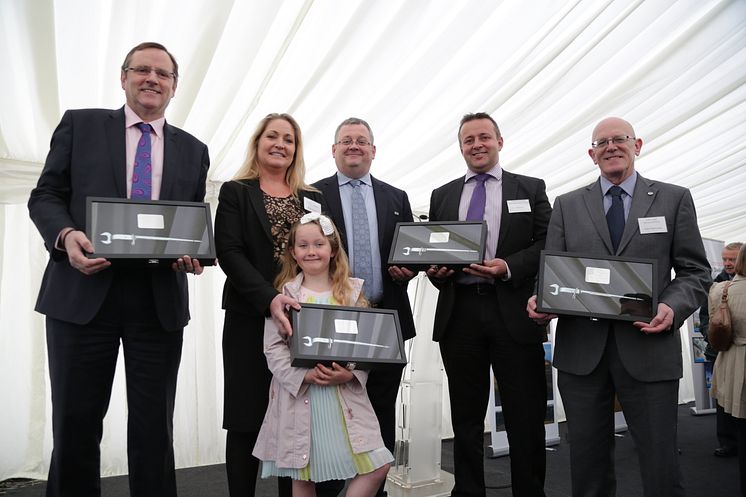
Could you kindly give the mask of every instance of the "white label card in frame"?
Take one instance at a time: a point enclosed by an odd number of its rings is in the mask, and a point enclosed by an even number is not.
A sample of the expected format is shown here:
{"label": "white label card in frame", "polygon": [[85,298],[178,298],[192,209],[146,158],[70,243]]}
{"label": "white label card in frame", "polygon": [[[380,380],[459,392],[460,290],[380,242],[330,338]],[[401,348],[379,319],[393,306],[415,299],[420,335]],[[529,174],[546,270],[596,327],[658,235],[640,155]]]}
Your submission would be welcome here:
{"label": "white label card in frame", "polygon": [[338,319],[334,319],[335,327],[335,333],[340,334],[357,335],[358,331],[357,322],[354,320]]}
{"label": "white label card in frame", "polygon": [[585,276],[585,280],[587,283],[608,284],[610,283],[610,270],[606,268],[586,267]]}
{"label": "white label card in frame", "polygon": [[450,236],[450,232],[434,232],[430,234],[429,242],[430,244],[445,243],[449,241]]}
{"label": "white label card in frame", "polygon": [[164,229],[164,219],[162,215],[158,214],[141,214],[143,213],[137,215],[137,222],[138,228],[143,229]]}

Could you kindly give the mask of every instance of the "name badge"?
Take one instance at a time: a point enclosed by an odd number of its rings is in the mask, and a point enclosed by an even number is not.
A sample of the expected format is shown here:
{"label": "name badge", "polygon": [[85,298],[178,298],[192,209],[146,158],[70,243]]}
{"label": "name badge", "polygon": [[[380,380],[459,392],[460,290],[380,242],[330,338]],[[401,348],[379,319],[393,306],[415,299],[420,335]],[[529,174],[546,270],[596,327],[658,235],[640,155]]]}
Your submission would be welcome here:
{"label": "name badge", "polygon": [[320,203],[313,200],[307,197],[304,197],[304,209],[310,212],[322,213],[321,212],[321,207]]}
{"label": "name badge", "polygon": [[666,221],[664,216],[655,216],[657,217],[638,218],[639,229],[641,234],[666,233],[667,231]]}
{"label": "name badge", "polygon": [[508,212],[510,213],[531,212],[530,204],[528,199],[519,199],[515,200],[507,200]]}

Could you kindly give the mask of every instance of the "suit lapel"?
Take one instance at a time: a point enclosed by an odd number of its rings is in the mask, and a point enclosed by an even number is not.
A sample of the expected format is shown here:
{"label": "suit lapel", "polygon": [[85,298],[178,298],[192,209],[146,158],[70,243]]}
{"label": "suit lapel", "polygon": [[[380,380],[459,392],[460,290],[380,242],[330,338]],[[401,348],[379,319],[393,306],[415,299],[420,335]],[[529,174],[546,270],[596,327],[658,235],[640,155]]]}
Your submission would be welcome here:
{"label": "suit lapel", "polygon": [[247,195],[248,195],[250,203],[260,222],[263,232],[270,243],[274,243],[271,231],[271,227],[269,221],[263,199],[263,195],[258,180],[241,180],[239,182],[246,186]]}
{"label": "suit lapel", "polygon": [[336,174],[323,180],[322,192],[324,196],[329,212],[332,218],[340,221],[337,223],[337,228],[340,234],[342,244],[347,249],[346,227],[345,227],[343,210],[341,200],[338,177]]}
{"label": "suit lapel", "polygon": [[159,198],[163,200],[174,198],[172,196],[173,187],[176,182],[179,166],[179,162],[178,158],[179,154],[177,138],[177,134],[173,127],[165,123],[163,128],[164,132],[164,150],[162,178]]}
{"label": "suit lapel", "polygon": [[632,199],[630,210],[619,246],[619,254],[631,240],[638,230],[638,219],[644,217],[648,212],[657,196],[658,189],[654,187],[654,182],[647,179],[638,174]]}
{"label": "suit lapel", "polygon": [[[391,237],[393,234],[394,226],[391,225],[393,218],[388,210],[393,207],[386,197],[387,193],[378,180],[371,176],[372,185],[374,196],[374,201],[376,208],[379,247],[385,245],[384,242],[387,234]],[[393,216],[398,216],[399,212],[395,212]]]}
{"label": "suit lapel", "polygon": [[109,158],[114,182],[118,195],[123,198],[127,197],[126,147],[125,134],[125,123],[124,108],[111,112],[110,117],[105,123],[105,133],[107,137]]}
{"label": "suit lapel", "polygon": [[496,253],[492,255],[497,258],[497,253],[500,253],[500,249],[504,241],[508,240],[508,233],[511,223],[511,218],[508,209],[508,200],[517,200],[518,183],[517,179],[511,174],[503,170],[501,183],[502,195],[502,200],[498,241]]}
{"label": "suit lapel", "polygon": [[599,179],[596,182],[588,186],[583,196],[588,215],[599,236],[606,246],[610,254],[614,254],[613,248],[604,210],[602,194]]}
{"label": "suit lapel", "polygon": [[459,205],[464,185],[465,176],[463,176],[457,180],[452,182],[450,187],[447,188],[443,211],[444,218],[442,220],[446,221],[451,220],[459,220]]}

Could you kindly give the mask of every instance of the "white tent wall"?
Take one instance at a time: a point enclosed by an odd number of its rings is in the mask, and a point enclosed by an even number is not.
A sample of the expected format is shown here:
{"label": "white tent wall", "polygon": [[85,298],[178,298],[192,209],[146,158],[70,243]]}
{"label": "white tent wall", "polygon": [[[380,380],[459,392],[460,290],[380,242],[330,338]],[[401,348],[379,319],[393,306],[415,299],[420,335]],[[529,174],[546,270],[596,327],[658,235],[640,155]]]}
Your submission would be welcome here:
{"label": "white tent wall", "polygon": [[[703,236],[724,240],[746,239],[746,203],[742,202],[746,171],[746,5],[743,0],[558,1],[406,0],[373,1],[357,0],[169,0],[118,2],[111,0],[0,0],[0,103],[0,393],[0,479],[12,476],[44,477],[52,443],[43,317],[32,311],[47,255],[24,206],[43,166],[52,132],[65,109],[88,107],[118,108],[124,103],[118,69],[128,49],[144,40],[162,41],[178,58],[181,78],[166,118],[209,144],[212,161],[207,198],[214,203],[219,186],[240,166],[253,127],[267,112],[291,112],[302,126],[308,181],[314,181],[334,172],[331,145],[336,124],[354,114],[372,124],[378,149],[372,174],[407,191],[416,211],[427,212],[431,190],[465,171],[455,138],[459,119],[466,112],[487,111],[495,117],[506,140],[500,163],[509,171],[545,178],[550,198],[595,180],[598,171],[586,154],[593,125],[604,116],[618,115],[629,119],[645,142],[636,168],[645,176],[691,188]],[[180,467],[217,462],[223,458],[220,292],[224,275],[218,268],[190,281],[192,321],[186,331],[174,426],[177,463]],[[125,399],[120,371],[106,422],[102,464],[105,475],[125,472]],[[691,374],[682,381],[681,400],[691,400]]]}

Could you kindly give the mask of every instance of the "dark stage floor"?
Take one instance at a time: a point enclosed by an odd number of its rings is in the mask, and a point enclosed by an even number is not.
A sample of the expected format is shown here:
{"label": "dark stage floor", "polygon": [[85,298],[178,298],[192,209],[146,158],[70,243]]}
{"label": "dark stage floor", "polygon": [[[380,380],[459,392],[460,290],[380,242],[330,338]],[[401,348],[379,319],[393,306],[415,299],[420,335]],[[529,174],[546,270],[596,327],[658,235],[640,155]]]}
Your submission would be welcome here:
{"label": "dark stage floor", "polygon": [[[692,416],[689,412],[690,405],[681,405],[679,409],[679,433],[682,471],[684,475],[684,486],[689,497],[713,496],[726,497],[738,495],[737,458],[722,459],[712,455],[716,445],[714,415]],[[176,472],[180,497],[228,497],[223,464],[181,469]],[[634,497],[642,495],[636,451],[630,436],[623,433],[617,439],[616,466],[618,481],[616,494],[620,497]],[[547,450],[547,466],[546,497],[567,497],[571,496],[569,472],[569,447],[563,422],[560,426],[562,443]],[[510,486],[509,458],[505,457],[485,460],[486,483],[489,487],[487,497],[511,496]],[[45,482],[0,482],[0,495],[23,497],[43,497],[45,490]],[[102,496],[107,497],[129,497],[127,477],[111,477],[102,480]],[[265,497],[276,497],[276,486],[274,480],[264,480],[259,483],[257,495]],[[442,466],[445,471],[452,471],[452,442],[443,441]],[[485,436],[485,445],[489,444],[489,437]]]}

